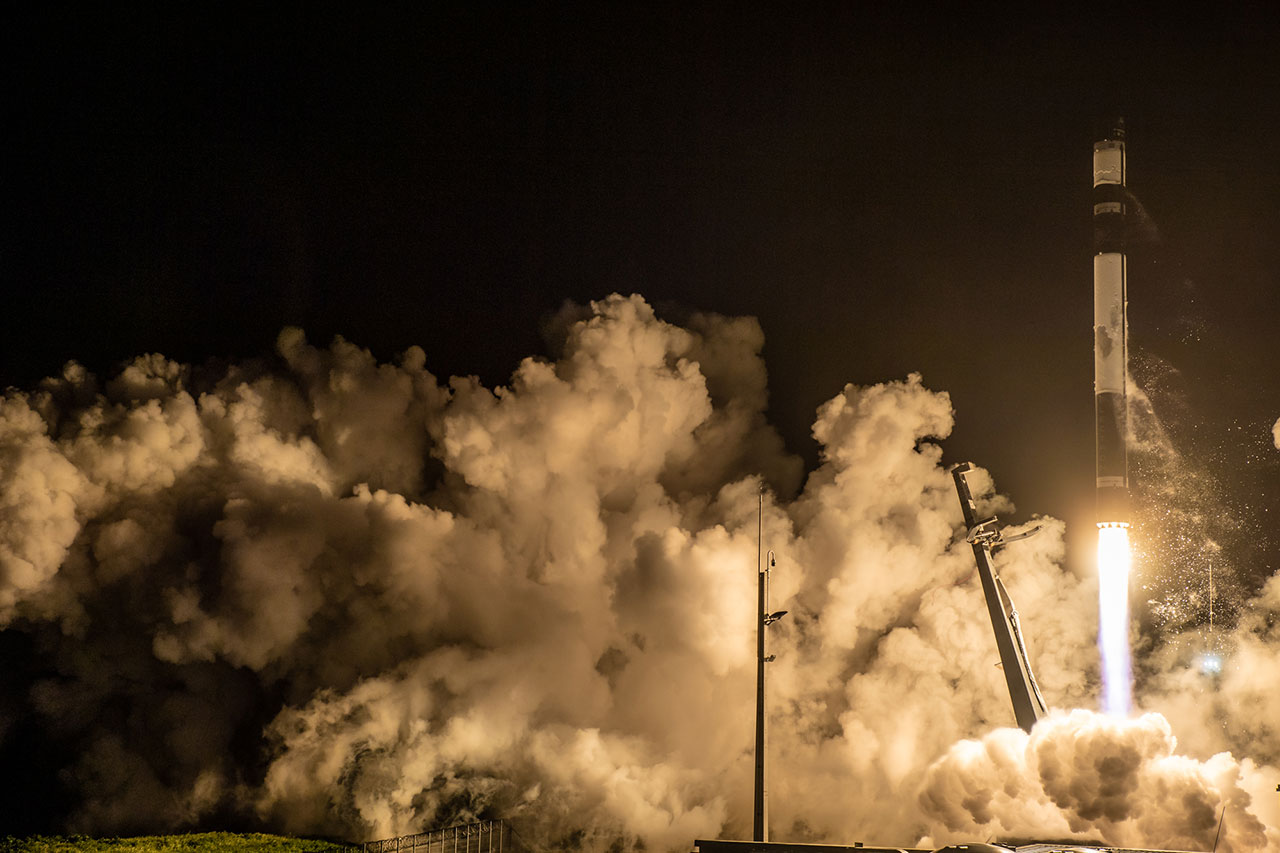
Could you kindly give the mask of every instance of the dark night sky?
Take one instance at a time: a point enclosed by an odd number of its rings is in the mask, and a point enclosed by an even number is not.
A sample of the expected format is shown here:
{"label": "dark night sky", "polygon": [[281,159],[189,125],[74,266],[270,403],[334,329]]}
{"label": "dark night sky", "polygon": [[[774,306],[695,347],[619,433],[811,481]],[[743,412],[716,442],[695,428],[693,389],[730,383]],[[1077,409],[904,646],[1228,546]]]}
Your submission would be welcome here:
{"label": "dark night sky", "polygon": [[1108,31],[1084,8],[1054,18],[989,20],[957,5],[950,13],[866,12],[862,4],[617,6],[591,11],[539,3],[438,9],[408,17],[362,11],[318,19],[299,3],[254,13],[105,10],[55,13],[6,27],[6,162],[0,383],[28,387],[73,357],[97,371],[148,350],[189,362],[267,354],[283,324],[300,324],[317,343],[339,333],[385,358],[418,343],[437,377],[469,372],[501,384],[523,355],[545,352],[538,323],[563,302],[638,291],[674,320],[687,308],[761,317],[771,378],[772,419],[811,465],[817,450],[807,433],[815,407],[849,382],[874,383],[921,371],[928,386],[951,392],[958,422],[946,456],[986,465],[1023,511],[1055,514],[1086,533],[1091,516],[1092,426],[1090,150],[1098,120],[1117,110],[1128,118],[1130,183],[1160,235],[1135,253],[1129,293],[1133,346],[1178,371],[1162,375],[1176,441],[1213,465],[1237,504],[1265,521],[1280,512],[1280,458],[1269,432],[1280,411],[1276,280],[1280,272],[1280,46],[1270,7],[1218,8],[1212,21],[1107,19]]}

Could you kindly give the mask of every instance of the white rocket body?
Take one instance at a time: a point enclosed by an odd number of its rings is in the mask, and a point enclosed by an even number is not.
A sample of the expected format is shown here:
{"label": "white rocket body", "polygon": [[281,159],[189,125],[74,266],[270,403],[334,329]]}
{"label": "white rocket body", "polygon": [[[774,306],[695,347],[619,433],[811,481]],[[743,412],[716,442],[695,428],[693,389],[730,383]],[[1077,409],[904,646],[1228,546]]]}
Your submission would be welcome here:
{"label": "white rocket body", "polygon": [[1129,520],[1129,487],[1127,467],[1126,438],[1128,426],[1126,374],[1127,370],[1127,287],[1125,241],[1127,202],[1125,188],[1125,149],[1123,121],[1117,121],[1102,140],[1095,142],[1093,152],[1094,288],[1094,355],[1095,377],[1097,520],[1099,525],[1127,525]]}

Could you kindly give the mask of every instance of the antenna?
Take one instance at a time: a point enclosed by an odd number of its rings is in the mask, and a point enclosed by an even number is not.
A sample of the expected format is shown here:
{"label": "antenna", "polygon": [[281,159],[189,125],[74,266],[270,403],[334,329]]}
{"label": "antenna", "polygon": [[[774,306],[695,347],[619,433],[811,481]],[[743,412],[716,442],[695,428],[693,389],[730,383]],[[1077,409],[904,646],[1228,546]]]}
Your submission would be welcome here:
{"label": "antenna", "polygon": [[785,615],[787,611],[769,612],[768,607],[768,583],[770,570],[775,564],[774,552],[770,549],[766,554],[763,549],[763,483],[761,483],[758,500],[757,555],[758,587],[757,633],[757,686],[753,842],[768,842],[768,798],[766,772],[767,738],[767,717],[765,705],[765,665],[774,660],[775,656],[766,654],[766,629]]}
{"label": "antenna", "polygon": [[763,562],[762,538],[763,518],[763,482],[761,482],[758,497],[757,554],[758,588],[757,629],[757,676],[754,803],[753,840],[759,842],[768,842],[768,807],[766,777],[766,762],[767,740],[765,704],[765,637],[767,609],[767,570]]}
{"label": "antenna", "polygon": [[[1218,843],[1219,843],[1222,826],[1225,816],[1225,811],[1226,807],[1224,803],[1221,814],[1213,848],[1213,853],[1217,853]],[[1277,790],[1280,790],[1279,786]]]}

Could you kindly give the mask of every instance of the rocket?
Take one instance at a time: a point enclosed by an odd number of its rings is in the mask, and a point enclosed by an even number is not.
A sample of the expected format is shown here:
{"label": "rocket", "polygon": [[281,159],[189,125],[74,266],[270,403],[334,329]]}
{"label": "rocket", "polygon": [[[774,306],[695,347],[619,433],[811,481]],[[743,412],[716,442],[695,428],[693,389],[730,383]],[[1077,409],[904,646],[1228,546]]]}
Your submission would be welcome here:
{"label": "rocket", "polygon": [[1125,185],[1125,136],[1123,119],[1115,119],[1093,147],[1094,295],[1094,332],[1097,522],[1099,526],[1129,526],[1129,491],[1126,444],[1128,417],[1126,378],[1127,368],[1126,216],[1127,196]]}

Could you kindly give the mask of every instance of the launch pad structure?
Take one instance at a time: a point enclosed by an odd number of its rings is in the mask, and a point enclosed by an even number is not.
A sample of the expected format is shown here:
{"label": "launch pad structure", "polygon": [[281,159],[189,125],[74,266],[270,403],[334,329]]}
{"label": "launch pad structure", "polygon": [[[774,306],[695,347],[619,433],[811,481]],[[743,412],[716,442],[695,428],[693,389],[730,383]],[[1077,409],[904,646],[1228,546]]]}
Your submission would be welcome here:
{"label": "launch pad structure", "polygon": [[971,842],[960,843],[934,848],[888,846],[838,845],[803,843],[700,840],[695,842],[692,853],[1188,853],[1174,850],[1165,851],[1142,848],[1115,847],[1084,842],[1031,842],[1027,843]]}
{"label": "launch pad structure", "polygon": [[[1003,671],[1018,725],[1029,734],[1035,722],[1048,712],[1034,678],[1023,639],[1017,611],[994,566],[993,553],[1016,539],[1003,537],[995,516],[979,520],[976,505],[965,475],[973,468],[967,462],[953,467],[952,473],[963,514],[967,540],[972,547],[999,653]],[[1023,538],[1037,529],[1016,538]]]}
{"label": "launch pad structure", "polygon": [[[973,469],[969,463],[962,463],[951,469],[963,515],[967,541],[972,547],[1017,723],[1027,732],[1048,711],[1034,679],[1023,641],[1017,611],[994,566],[993,554],[1009,543],[1033,534],[1040,528],[1006,538],[1000,530],[996,516],[980,519],[966,476]],[[975,843],[936,848],[821,844],[768,842],[767,826],[762,828],[761,821],[767,819],[767,812],[759,809],[764,790],[763,763],[760,759],[763,701],[757,704],[757,756],[755,836],[752,841],[699,839],[694,842],[693,853],[862,853],[942,853],[946,851],[965,851],[969,853],[1009,853],[1020,849],[1012,846]],[[762,620],[760,638],[771,614],[766,616],[767,565],[760,563],[761,581],[759,607]],[[1027,848],[1027,853],[1111,850],[1097,847],[1045,847],[1037,845]],[[761,671],[758,698],[763,699],[764,646],[762,638],[759,650]]]}

